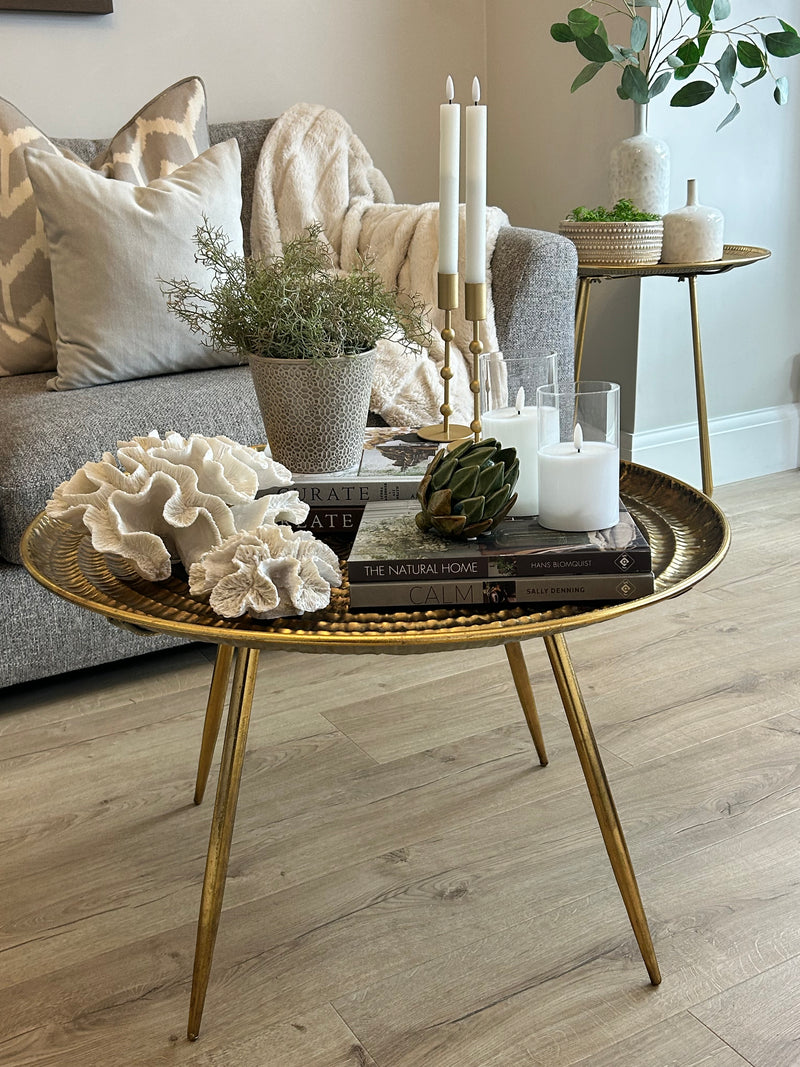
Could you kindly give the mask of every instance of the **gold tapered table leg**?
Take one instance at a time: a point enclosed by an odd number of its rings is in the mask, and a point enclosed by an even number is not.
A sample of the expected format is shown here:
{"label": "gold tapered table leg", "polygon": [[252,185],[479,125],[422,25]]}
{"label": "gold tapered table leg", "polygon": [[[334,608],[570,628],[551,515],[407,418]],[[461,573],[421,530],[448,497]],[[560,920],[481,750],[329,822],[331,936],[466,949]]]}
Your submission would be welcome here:
{"label": "gold tapered table leg", "polygon": [[218,647],[208,700],[199,757],[194,800],[195,805],[201,804],[205,792],[221,721],[234,650],[233,646],[220,644]]}
{"label": "gold tapered table leg", "polygon": [[661,976],[632,864],[620,822],[563,634],[545,636],[544,641],[597,818],[614,874],[624,902],[643,959],[652,984],[656,985],[661,982]]}
{"label": "gold tapered table leg", "polygon": [[574,372],[576,382],[580,380],[590,295],[590,288],[592,280],[590,277],[579,277],[577,290],[575,320]]}
{"label": "gold tapered table leg", "polygon": [[231,696],[210,837],[198,924],[187,1035],[190,1040],[198,1038],[222,905],[254,690],[259,652],[255,649],[237,648]]}
{"label": "gold tapered table leg", "polygon": [[694,362],[697,412],[703,492],[710,497],[713,493],[713,480],[704,377],[697,294],[697,275],[688,275]]}
{"label": "gold tapered table leg", "polygon": [[521,646],[519,642],[511,642],[504,645],[518,695],[541,766],[547,766],[548,762],[543,736],[529,676]]}

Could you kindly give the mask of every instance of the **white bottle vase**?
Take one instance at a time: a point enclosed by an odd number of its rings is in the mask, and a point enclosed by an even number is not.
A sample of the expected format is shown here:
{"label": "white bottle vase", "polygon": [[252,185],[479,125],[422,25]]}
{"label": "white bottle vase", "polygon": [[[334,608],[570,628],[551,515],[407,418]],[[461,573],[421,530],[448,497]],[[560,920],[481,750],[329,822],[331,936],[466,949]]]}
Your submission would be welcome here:
{"label": "white bottle vase", "polygon": [[641,211],[663,215],[669,210],[670,155],[668,145],[647,133],[647,105],[634,104],[635,114],[634,135],[618,143],[612,151],[610,162],[610,188],[612,205],[621,199],[628,199]]}
{"label": "white bottle vase", "polygon": [[663,231],[662,263],[694,263],[715,261],[722,258],[723,248],[724,217],[717,208],[705,206],[698,203],[696,180],[691,178],[687,183],[687,205],[663,216]]}

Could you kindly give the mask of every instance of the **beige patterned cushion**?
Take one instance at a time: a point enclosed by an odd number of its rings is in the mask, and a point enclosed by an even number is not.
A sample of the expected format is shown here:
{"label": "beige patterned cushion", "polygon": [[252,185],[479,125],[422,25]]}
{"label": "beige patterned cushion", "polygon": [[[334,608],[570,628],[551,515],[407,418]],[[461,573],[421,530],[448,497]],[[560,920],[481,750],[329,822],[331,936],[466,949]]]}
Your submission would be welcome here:
{"label": "beige patterned cushion", "polygon": [[[29,147],[72,160],[76,166],[84,166],[75,155],[58,147],[14,105],[0,98],[0,376],[51,370],[56,364],[52,281],[46,239],[25,163],[25,149]],[[184,78],[158,95],[115,135],[106,151],[90,164],[109,178],[142,185],[167,175],[209,148],[204,84],[198,77]]]}
{"label": "beige patterned cushion", "polygon": [[29,174],[43,219],[51,258],[57,333],[57,376],[47,383],[50,389],[65,390],[241,362],[237,355],[206,347],[182,320],[168,310],[161,282],[183,277],[205,289],[212,283],[211,271],[196,262],[195,234],[205,215],[212,227],[224,230],[234,254],[242,255],[241,200],[241,159],[236,139],[217,144],[170,174],[143,186],[122,181],[108,181],[98,173],[47,152],[29,149],[26,153]]}

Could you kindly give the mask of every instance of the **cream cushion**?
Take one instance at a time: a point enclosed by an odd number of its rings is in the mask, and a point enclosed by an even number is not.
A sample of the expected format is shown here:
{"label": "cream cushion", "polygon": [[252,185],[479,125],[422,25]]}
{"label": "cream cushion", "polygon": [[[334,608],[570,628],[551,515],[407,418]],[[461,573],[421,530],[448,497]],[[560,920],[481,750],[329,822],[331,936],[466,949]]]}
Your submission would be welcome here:
{"label": "cream cushion", "polygon": [[161,282],[184,277],[204,287],[210,283],[209,271],[195,261],[195,234],[204,216],[229,237],[231,250],[241,254],[241,164],[238,143],[234,139],[212,147],[191,162],[145,186],[105,179],[101,174],[46,151],[27,149],[27,166],[46,233],[52,271],[57,337],[57,375],[47,385],[52,389],[63,390],[239,362],[237,355],[215,351],[203,345],[184,322],[168,311]]}

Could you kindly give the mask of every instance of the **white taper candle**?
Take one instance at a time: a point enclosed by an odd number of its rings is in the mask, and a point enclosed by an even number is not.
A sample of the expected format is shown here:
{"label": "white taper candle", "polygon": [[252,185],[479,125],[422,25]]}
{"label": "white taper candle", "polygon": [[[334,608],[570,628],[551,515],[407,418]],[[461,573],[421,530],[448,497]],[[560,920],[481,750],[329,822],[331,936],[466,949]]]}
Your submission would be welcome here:
{"label": "white taper candle", "polygon": [[460,105],[453,102],[454,90],[452,78],[448,75],[446,83],[446,95],[449,103],[440,105],[439,203],[439,255],[438,272],[444,274],[456,274],[458,270],[459,186],[460,144]]}
{"label": "white taper candle", "polygon": [[486,181],[487,159],[487,107],[480,104],[480,82],[475,76],[472,87],[473,104],[466,108],[466,242],[465,257],[466,261],[465,278],[466,283],[484,283],[486,274]]}

